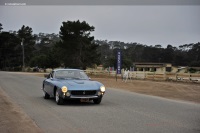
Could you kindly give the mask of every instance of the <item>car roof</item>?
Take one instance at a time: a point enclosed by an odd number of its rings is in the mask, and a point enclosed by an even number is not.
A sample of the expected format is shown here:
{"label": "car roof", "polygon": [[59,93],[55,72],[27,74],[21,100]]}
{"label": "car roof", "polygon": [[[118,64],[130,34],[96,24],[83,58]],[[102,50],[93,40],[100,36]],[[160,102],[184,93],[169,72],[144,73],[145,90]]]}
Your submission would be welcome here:
{"label": "car roof", "polygon": [[65,70],[77,70],[81,71],[83,70],[77,69],[65,69],[61,68],[63,69],[60,68],[59,69],[55,69],[52,71],[56,71]]}

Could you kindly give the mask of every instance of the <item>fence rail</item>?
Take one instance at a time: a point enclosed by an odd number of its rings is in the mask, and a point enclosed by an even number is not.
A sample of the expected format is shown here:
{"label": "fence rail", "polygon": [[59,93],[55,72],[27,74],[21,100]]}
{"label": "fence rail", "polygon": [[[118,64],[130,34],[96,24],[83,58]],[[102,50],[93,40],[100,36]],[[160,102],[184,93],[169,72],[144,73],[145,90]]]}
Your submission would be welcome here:
{"label": "fence rail", "polygon": [[[139,79],[156,80],[164,80],[162,81],[169,80],[175,81],[196,82],[200,82],[200,74],[188,73],[172,73],[168,72],[164,73],[148,72],[141,72],[135,71],[133,72],[129,72],[130,77],[133,79]],[[111,76],[115,77],[116,75],[116,71],[109,71],[111,72],[107,71],[93,70],[85,70],[86,73],[90,75],[98,75]],[[123,76],[119,74],[116,76],[120,77]]]}

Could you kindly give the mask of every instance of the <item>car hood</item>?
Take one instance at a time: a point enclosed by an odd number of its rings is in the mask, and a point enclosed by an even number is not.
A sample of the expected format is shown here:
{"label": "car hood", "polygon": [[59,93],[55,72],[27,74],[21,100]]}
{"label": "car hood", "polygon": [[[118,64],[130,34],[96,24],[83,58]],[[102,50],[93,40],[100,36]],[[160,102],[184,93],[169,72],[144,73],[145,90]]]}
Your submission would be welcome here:
{"label": "car hood", "polygon": [[63,86],[67,86],[68,90],[99,90],[101,85],[97,81],[83,80],[62,80],[59,82],[61,82]]}

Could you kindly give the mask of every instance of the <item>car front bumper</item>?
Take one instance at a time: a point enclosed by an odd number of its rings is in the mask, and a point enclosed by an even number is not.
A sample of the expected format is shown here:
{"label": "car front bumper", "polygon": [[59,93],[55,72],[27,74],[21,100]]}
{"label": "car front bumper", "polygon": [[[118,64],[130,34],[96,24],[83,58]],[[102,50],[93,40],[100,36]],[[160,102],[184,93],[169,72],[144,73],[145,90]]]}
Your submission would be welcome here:
{"label": "car front bumper", "polygon": [[95,99],[102,98],[105,93],[106,92],[102,92],[98,91],[93,95],[87,95],[83,94],[79,95],[81,94],[77,95],[74,95],[70,92],[63,93],[62,96],[63,99],[91,99],[89,100]]}

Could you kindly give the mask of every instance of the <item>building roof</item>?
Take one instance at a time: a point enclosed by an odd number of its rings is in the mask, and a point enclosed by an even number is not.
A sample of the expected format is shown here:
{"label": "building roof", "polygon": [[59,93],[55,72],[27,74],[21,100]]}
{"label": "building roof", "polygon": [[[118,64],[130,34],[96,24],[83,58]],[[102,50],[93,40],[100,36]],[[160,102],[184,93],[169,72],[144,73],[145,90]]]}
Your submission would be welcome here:
{"label": "building roof", "polygon": [[145,62],[147,63],[143,62],[135,62],[133,63],[136,67],[140,68],[138,67],[144,67],[142,68],[146,67],[150,67],[153,68],[151,67],[156,68],[167,66],[167,64],[170,64],[171,66],[171,63],[155,63]]}

